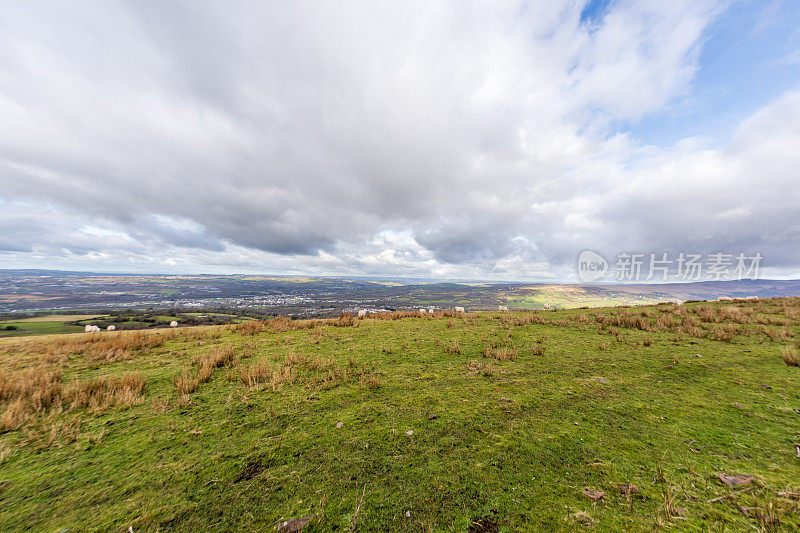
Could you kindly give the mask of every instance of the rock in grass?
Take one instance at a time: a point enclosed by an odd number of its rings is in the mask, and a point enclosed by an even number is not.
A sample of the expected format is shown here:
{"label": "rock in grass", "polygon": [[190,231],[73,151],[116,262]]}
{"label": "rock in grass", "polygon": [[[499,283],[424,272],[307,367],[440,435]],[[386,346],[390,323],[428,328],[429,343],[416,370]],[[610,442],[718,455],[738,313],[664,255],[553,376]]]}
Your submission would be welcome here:
{"label": "rock in grass", "polygon": [[605,497],[605,493],[598,490],[586,489],[581,492],[591,499],[595,501],[599,501]]}
{"label": "rock in grass", "polygon": [[623,484],[618,484],[618,488],[623,495],[628,496],[637,493],[641,492],[637,485],[628,483]]}
{"label": "rock in grass", "polygon": [[276,530],[282,533],[295,533],[300,531],[308,525],[312,520],[316,518],[316,515],[309,515],[311,516],[302,517],[280,522],[275,527]]}
{"label": "rock in grass", "polygon": [[751,483],[753,481],[753,477],[749,475],[734,475],[718,474],[718,478],[726,485],[731,488],[733,488]]}
{"label": "rock in grass", "polygon": [[580,523],[586,525],[593,525],[597,522],[591,518],[588,514],[582,511],[579,511],[574,515],[576,520]]}
{"label": "rock in grass", "polygon": [[429,414],[428,417],[429,420],[433,420],[437,418],[437,415],[435,414]]}

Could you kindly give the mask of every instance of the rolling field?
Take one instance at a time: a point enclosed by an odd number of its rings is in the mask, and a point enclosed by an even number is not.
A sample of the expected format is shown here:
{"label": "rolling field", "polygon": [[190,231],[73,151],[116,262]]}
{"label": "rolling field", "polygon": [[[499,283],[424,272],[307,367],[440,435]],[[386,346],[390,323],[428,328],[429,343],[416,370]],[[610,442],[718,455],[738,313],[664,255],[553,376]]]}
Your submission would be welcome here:
{"label": "rolling field", "polygon": [[664,300],[635,294],[616,293],[591,287],[572,285],[543,285],[518,288],[505,298],[505,303],[510,309],[525,310],[544,309],[546,305],[560,309],[570,309],[582,307],[611,307],[623,305],[654,305]]}
{"label": "rolling field", "polygon": [[[107,315],[47,315],[35,317],[15,320],[0,321],[0,338],[7,337],[70,333],[77,333],[85,331],[83,326],[66,325],[66,322],[70,322],[82,320],[87,320],[95,318],[100,318]],[[17,329],[7,329],[8,325]]]}
{"label": "rolling field", "polygon": [[800,367],[795,366],[800,332],[800,299],[780,299],[541,312],[438,314],[388,313],[368,317],[294,321],[282,318],[227,326],[0,339],[0,531],[126,531],[273,530],[284,521],[295,520],[282,530],[367,531],[689,530],[797,530],[800,526],[800,400]]}
{"label": "rolling field", "polygon": [[[83,331],[85,327],[79,326],[71,326],[67,325],[62,321],[34,321],[30,322],[14,321],[4,321],[0,323],[0,338],[5,337],[10,337],[34,335],[56,334],[67,333],[78,333]],[[9,326],[15,327],[17,329],[5,329]]]}

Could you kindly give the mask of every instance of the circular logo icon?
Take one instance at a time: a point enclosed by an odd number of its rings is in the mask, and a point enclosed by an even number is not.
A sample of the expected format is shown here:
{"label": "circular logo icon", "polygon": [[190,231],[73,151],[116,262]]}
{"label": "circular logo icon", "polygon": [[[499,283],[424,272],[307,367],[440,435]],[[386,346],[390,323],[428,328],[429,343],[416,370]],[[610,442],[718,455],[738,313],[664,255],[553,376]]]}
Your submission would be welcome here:
{"label": "circular logo icon", "polygon": [[593,251],[589,250],[585,250],[580,253],[578,260],[577,269],[580,281],[587,283],[595,281],[603,277],[608,270],[608,263],[604,257]]}

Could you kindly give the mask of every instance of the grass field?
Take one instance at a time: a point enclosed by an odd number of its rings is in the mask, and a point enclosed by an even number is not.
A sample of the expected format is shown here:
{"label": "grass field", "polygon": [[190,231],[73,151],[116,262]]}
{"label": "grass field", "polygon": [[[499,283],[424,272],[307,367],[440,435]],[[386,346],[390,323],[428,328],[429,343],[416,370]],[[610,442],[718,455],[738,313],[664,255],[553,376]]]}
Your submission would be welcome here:
{"label": "grass field", "polygon": [[86,320],[105,317],[109,315],[95,314],[80,315],[58,314],[53,314],[49,315],[46,315],[22,319],[17,320],[13,322],[20,323],[43,322],[62,322]]}
{"label": "grass field", "polygon": [[[84,331],[84,327],[80,326],[71,326],[65,325],[63,321],[34,321],[30,322],[14,321],[5,321],[0,323],[0,338],[5,337],[11,337],[33,335],[58,334],[61,333],[76,333]],[[10,330],[4,329],[8,326],[13,326],[18,329]]]}
{"label": "grass field", "polygon": [[[55,314],[15,320],[0,321],[0,338],[5,337],[10,337],[68,333],[77,333],[85,331],[83,326],[78,326],[66,325],[65,322],[70,322],[102,317],[108,315],[63,315]],[[17,328],[10,330],[6,329],[7,326],[12,326]]]}
{"label": "grass field", "polygon": [[541,312],[418,315],[406,313],[312,321],[273,320],[215,327],[0,339],[0,530],[136,531],[271,530],[282,520],[305,519],[308,531],[403,531],[654,530],[797,530],[800,526],[800,369],[796,365],[800,298],[755,301]]}
{"label": "grass field", "polygon": [[544,309],[546,304],[559,309],[570,309],[584,307],[596,308],[601,307],[611,307],[623,305],[644,305],[649,304],[654,305],[663,300],[635,295],[599,292],[595,289],[590,291],[586,286],[564,285],[542,285],[517,289],[514,294],[506,296],[506,304],[510,309],[525,310]]}

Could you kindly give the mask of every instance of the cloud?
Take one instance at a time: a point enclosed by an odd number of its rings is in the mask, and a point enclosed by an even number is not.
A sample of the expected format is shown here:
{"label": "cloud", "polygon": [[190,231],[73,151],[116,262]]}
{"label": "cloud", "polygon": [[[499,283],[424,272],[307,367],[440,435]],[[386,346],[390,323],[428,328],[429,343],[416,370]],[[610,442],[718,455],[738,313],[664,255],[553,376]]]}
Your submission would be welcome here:
{"label": "cloud", "polygon": [[[690,90],[705,33],[728,3],[713,1],[619,1],[610,3],[597,18],[580,20],[586,2],[481,2],[459,6],[426,2],[283,3],[277,4],[196,2],[191,5],[89,2],[70,7],[32,2],[1,7],[0,39],[0,197],[14,204],[13,215],[5,215],[5,263],[158,270],[255,271],[511,278],[571,274],[572,263],[581,249],[743,246],[768,248],[782,265],[798,265],[786,243],[797,243],[796,228],[783,217],[793,216],[790,143],[796,140],[796,96],[788,95],[745,122],[727,146],[712,148],[691,139],[670,147],[643,146],[616,130],[619,123],[640,121]],[[98,239],[87,227],[111,231],[115,238]],[[756,184],[780,189],[759,193]]]}

